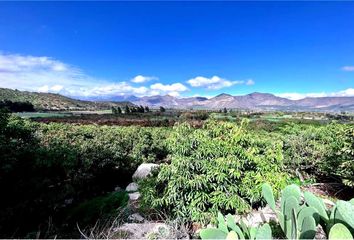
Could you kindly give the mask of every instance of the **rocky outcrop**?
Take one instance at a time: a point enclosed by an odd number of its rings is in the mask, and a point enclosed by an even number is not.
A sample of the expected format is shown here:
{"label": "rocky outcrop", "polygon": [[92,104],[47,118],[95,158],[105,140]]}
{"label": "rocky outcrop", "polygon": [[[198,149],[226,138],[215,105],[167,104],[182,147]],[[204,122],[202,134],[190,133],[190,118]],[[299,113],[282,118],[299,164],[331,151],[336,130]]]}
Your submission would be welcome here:
{"label": "rocky outcrop", "polygon": [[135,172],[132,177],[134,181],[136,181],[142,179],[143,179],[149,176],[153,170],[158,168],[159,166],[158,164],[148,163],[144,163],[140,165]]}
{"label": "rocky outcrop", "polygon": [[138,190],[138,184],[134,182],[131,183],[127,186],[125,190],[128,192],[137,192]]}

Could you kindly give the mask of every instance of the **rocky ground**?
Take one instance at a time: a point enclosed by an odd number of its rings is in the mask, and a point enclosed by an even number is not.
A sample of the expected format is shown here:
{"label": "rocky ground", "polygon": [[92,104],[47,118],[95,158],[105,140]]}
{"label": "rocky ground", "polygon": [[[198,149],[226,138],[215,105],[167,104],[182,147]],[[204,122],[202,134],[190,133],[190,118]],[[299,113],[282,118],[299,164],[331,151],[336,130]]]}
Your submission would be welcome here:
{"label": "rocky ground", "polygon": [[[188,229],[179,229],[182,227],[172,224],[174,223],[167,223],[160,221],[152,221],[145,218],[143,216],[139,211],[138,204],[140,196],[139,187],[137,181],[145,178],[150,175],[152,170],[158,168],[159,164],[145,163],[138,167],[132,177],[133,181],[124,189],[128,192],[129,198],[129,202],[127,207],[129,210],[130,214],[128,218],[128,222],[122,224],[118,227],[112,228],[111,238],[140,239],[189,239],[190,237]],[[276,214],[272,211],[270,207],[266,206],[266,207],[253,210],[252,212],[244,216],[239,215],[235,215],[236,222],[238,222],[242,219],[248,226],[257,226],[265,222],[277,222]],[[326,235],[322,229],[317,229],[316,239],[326,239]],[[199,224],[192,227],[196,237],[201,227]],[[324,199],[326,206],[331,207],[334,205],[332,201]],[[306,187],[303,190],[311,191],[311,187]],[[317,193],[318,190],[315,188],[316,191],[312,191]],[[276,205],[280,205],[279,201]]]}

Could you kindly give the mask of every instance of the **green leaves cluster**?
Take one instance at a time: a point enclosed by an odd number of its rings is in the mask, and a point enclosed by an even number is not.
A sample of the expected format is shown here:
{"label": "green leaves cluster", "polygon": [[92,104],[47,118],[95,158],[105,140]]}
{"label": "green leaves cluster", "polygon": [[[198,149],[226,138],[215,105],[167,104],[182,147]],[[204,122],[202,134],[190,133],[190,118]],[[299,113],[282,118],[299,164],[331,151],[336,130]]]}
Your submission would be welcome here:
{"label": "green leaves cluster", "polygon": [[236,211],[240,213],[248,211],[253,204],[260,202],[261,198],[261,186],[264,181],[270,182],[275,189],[279,189],[285,185],[286,176],[283,172],[282,155],[281,151],[282,147],[281,142],[272,140],[261,134],[255,135],[245,129],[246,121],[239,125],[223,122],[207,121],[202,129],[195,129],[185,123],[176,126],[168,139],[168,147],[170,151],[170,164],[163,164],[157,177],[144,181],[141,188],[145,205],[162,209],[179,218],[206,223],[219,211],[226,212]]}
{"label": "green leaves cluster", "polygon": [[26,233],[37,230],[39,224],[50,219],[56,220],[64,218],[63,213],[65,209],[70,204],[74,205],[107,192],[111,192],[118,185],[122,186],[131,180],[131,176],[141,162],[151,162],[162,161],[167,155],[166,139],[170,130],[166,128],[120,127],[112,127],[92,125],[48,124],[38,124],[0,112],[0,188],[4,193],[0,199],[0,237],[8,237],[15,232],[17,237],[24,237]]}
{"label": "green leaves cluster", "polygon": [[270,225],[267,223],[261,226],[257,227],[248,227],[241,219],[240,224],[236,224],[234,217],[230,213],[226,217],[226,222],[223,215],[219,211],[218,216],[218,224],[217,228],[208,228],[200,230],[200,236],[203,240],[206,239],[222,239],[233,240],[242,239],[240,240],[247,239],[255,240],[266,239],[272,239],[272,233]]}
{"label": "green leaves cluster", "polygon": [[[322,199],[309,192],[302,194],[299,187],[295,185],[289,185],[283,190],[281,196],[280,209],[276,209],[275,202],[271,186],[268,184],[264,184],[262,188],[262,194],[269,205],[276,214],[281,227],[284,233],[288,239],[314,239],[318,225],[321,224],[323,229],[327,232],[328,239],[353,239],[354,227],[354,198],[349,202],[338,200],[332,209],[327,209]],[[300,200],[303,194],[304,201]]]}
{"label": "green leaves cluster", "polygon": [[335,179],[350,187],[354,187],[354,126],[349,124],[342,124],[333,123],[325,125],[318,126],[299,124],[288,124],[280,130],[279,138],[283,141],[284,162],[289,172],[293,172],[297,171],[323,178]]}

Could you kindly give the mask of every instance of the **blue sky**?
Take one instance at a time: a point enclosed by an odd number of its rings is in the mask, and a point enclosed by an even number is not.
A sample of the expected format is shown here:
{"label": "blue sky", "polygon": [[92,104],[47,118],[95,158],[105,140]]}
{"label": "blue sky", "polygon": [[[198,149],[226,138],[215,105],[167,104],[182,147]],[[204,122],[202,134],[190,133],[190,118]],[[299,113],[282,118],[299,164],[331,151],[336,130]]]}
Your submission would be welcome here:
{"label": "blue sky", "polygon": [[354,96],[354,2],[303,2],[298,2],[0,2],[0,86],[27,90],[57,92],[68,95],[86,98],[103,96],[170,94],[176,96],[214,96],[223,92],[236,95],[254,92],[268,92],[291,98],[299,98],[307,96]]}

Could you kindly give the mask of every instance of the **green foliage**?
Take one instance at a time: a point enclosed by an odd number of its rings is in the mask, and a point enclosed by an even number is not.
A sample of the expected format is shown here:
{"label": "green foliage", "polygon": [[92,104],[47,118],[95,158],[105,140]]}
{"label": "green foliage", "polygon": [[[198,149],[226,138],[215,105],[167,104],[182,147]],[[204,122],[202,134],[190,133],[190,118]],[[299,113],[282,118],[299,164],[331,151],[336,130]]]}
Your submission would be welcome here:
{"label": "green foliage", "polygon": [[86,226],[94,223],[99,219],[103,217],[115,216],[117,213],[117,209],[123,207],[127,204],[129,198],[127,192],[114,192],[106,195],[93,198],[82,203],[70,210],[69,209],[67,215],[70,217],[65,221],[70,222],[77,223],[81,226]]}
{"label": "green foliage", "polygon": [[296,173],[298,172],[303,173],[303,172],[320,177],[326,177],[332,179],[336,179],[346,185],[352,187],[354,186],[354,180],[353,176],[354,168],[354,126],[350,125],[333,123],[325,125],[319,126],[299,124],[289,124],[281,128],[280,133],[280,137],[284,143],[283,151],[284,153],[284,161],[289,172]]}
{"label": "green foliage", "polygon": [[261,186],[264,181],[269,181],[277,190],[284,186],[287,177],[282,170],[282,164],[281,143],[277,141],[272,141],[265,136],[261,135],[256,136],[244,129],[245,122],[240,125],[211,121],[207,121],[202,129],[195,129],[186,123],[178,125],[174,128],[168,140],[168,145],[171,155],[169,156],[171,163],[162,165],[157,176],[142,183],[143,205],[160,208],[177,217],[187,220],[202,222],[207,222],[215,216],[218,211],[227,212],[236,209],[239,213],[248,211],[252,205],[261,201]]}
{"label": "green foliage", "polygon": [[331,229],[329,233],[329,239],[332,240],[346,240],[344,239],[352,240],[353,238],[352,234],[350,232],[343,224],[339,223],[336,223]]}
{"label": "green foliage", "polygon": [[281,206],[279,211],[272,207],[275,205],[274,198],[272,195],[272,190],[269,184],[264,184],[262,188],[262,193],[265,199],[270,206],[277,215],[280,225],[283,231],[288,239],[312,239],[315,237],[316,229],[316,218],[318,223],[317,211],[313,208],[301,204],[300,200],[301,192],[298,186],[294,185],[290,185],[285,188],[282,192],[281,197]]}
{"label": "green foliage", "polygon": [[23,236],[28,231],[37,230],[38,225],[49,219],[59,220],[63,212],[71,203],[75,205],[82,201],[111,191],[118,185],[125,185],[130,180],[132,174],[140,163],[161,161],[168,155],[165,140],[170,130],[163,128],[119,127],[95,126],[97,125],[84,126],[54,123],[50,124],[37,124],[8,114],[0,113],[0,188],[5,192],[0,199],[0,237],[9,237],[16,229],[16,236]]}
{"label": "green foliage", "polygon": [[272,232],[269,224],[265,224],[261,226],[257,227],[248,227],[242,222],[238,226],[236,223],[233,216],[229,214],[226,217],[226,222],[223,215],[219,211],[218,216],[218,228],[208,228],[200,230],[200,237],[203,239],[225,239],[229,240],[244,239],[272,239]]}
{"label": "green foliage", "polygon": [[[354,227],[354,205],[350,202],[339,200],[330,212],[324,204],[322,199],[317,197],[309,192],[304,192],[304,201],[302,204],[300,200],[301,190],[295,185],[289,185],[282,191],[281,200],[281,209],[275,211],[282,229],[288,239],[313,239],[316,233],[316,228],[318,224],[321,224],[323,229],[327,231],[327,234],[331,240],[331,236],[335,240],[340,234],[338,231],[346,232],[342,237],[348,237],[347,231],[353,233]],[[267,202],[273,210],[274,201],[271,196],[272,190],[269,184],[264,184],[262,188],[262,194]],[[334,225],[337,228],[333,229]]]}

